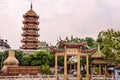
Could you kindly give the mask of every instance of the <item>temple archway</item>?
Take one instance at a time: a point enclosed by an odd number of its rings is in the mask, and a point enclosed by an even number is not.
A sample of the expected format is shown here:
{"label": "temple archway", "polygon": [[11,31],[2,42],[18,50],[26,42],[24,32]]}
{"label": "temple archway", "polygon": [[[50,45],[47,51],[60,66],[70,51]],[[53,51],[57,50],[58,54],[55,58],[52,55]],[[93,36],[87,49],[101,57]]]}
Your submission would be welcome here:
{"label": "temple archway", "polygon": [[89,59],[89,54],[87,54],[96,50],[95,48],[94,48],[90,50],[82,50],[82,47],[86,45],[86,42],[82,43],[67,43],[61,40],[60,42],[59,40],[59,44],[64,46],[64,48],[60,50],[60,49],[55,48],[51,47],[51,51],[55,52],[55,75],[58,76],[57,69],[58,64],[57,66],[57,59],[58,61],[57,57],[59,56],[63,56],[64,58],[64,80],[67,80],[67,56],[77,56],[77,80],[80,80],[81,76],[80,71],[80,57],[85,56],[86,58],[86,80],[89,80],[90,75],[89,74],[89,62],[88,57]]}

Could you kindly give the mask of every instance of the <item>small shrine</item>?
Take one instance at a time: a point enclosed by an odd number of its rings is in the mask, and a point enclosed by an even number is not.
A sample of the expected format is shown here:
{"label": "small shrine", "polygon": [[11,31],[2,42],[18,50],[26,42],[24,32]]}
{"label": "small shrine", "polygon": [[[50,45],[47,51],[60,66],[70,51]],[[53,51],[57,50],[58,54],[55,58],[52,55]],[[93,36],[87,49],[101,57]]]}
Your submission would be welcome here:
{"label": "small shrine", "polygon": [[85,56],[86,58],[86,80],[89,80],[90,77],[89,72],[89,62],[88,57],[89,59],[89,53],[90,53],[96,50],[95,48],[94,48],[90,50],[86,49],[87,50],[83,50],[82,47],[86,45],[86,42],[80,43],[68,43],[62,40],[61,41],[60,39],[59,44],[63,46],[63,49],[59,49],[57,48],[51,47],[51,51],[55,52],[55,75],[58,75],[57,70],[57,57],[59,56],[63,56],[64,58],[64,80],[67,80],[67,56],[76,56],[77,58],[77,80],[80,80],[81,79],[81,75],[80,70],[81,69],[80,62],[80,57]]}
{"label": "small shrine", "polygon": [[39,17],[32,8],[32,3],[31,6],[30,10],[26,12],[23,16],[24,18],[24,22],[23,20],[24,27],[22,27],[23,33],[22,32],[23,39],[20,41],[23,43],[21,47],[19,48],[24,49],[30,49],[35,50],[39,49],[38,43],[39,43],[38,37],[41,35],[38,34],[39,28],[38,29],[39,22],[38,21]]}
{"label": "small shrine", "polygon": [[91,63],[92,63],[92,67],[91,70],[92,74],[106,75],[108,74],[107,69],[107,65],[110,63],[103,58],[104,54],[102,53],[100,49],[99,49],[96,51],[97,52],[92,55],[92,59],[93,59]]}

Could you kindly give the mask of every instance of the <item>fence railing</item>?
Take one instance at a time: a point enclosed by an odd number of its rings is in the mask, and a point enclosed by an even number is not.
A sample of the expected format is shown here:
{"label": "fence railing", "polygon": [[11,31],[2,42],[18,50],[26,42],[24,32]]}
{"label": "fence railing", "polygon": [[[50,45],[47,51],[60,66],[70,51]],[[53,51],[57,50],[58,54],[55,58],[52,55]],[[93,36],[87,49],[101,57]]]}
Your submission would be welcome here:
{"label": "fence railing", "polygon": [[57,79],[56,75],[38,75],[40,76],[36,75],[23,75],[25,76],[22,75],[20,76],[0,76],[0,80],[57,80]]}
{"label": "fence railing", "polygon": [[104,75],[92,75],[91,78],[91,80],[106,80],[106,76]]}
{"label": "fence railing", "polygon": [[[18,76],[0,76],[0,80],[64,80],[64,78],[62,77],[57,78],[57,76],[55,75],[20,75]],[[91,80],[114,80],[110,78],[106,78],[106,76],[104,75],[92,75],[91,78]],[[74,77],[69,77],[68,80],[75,80],[78,78]],[[82,78],[82,80],[85,80],[85,78]]]}

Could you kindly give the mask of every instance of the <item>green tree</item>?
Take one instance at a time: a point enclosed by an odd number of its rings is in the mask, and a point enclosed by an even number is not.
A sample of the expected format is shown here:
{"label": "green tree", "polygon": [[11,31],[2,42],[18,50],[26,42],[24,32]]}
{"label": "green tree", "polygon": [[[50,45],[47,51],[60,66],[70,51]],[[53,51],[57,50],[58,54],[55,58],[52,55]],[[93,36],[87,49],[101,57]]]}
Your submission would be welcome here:
{"label": "green tree", "polygon": [[59,58],[58,56],[58,65],[60,66],[64,66],[64,57],[60,56]]}
{"label": "green tree", "polygon": [[26,56],[24,55],[22,51],[15,51],[15,56],[18,61],[19,61],[19,65],[22,66],[28,66],[29,64],[28,65],[28,60]]}
{"label": "green tree", "polygon": [[49,65],[45,64],[46,65],[41,65],[41,74],[46,74],[47,75],[51,73]]}
{"label": "green tree", "polygon": [[108,60],[110,62],[114,64],[116,64],[120,63],[120,31],[115,31],[112,29],[110,29],[106,31],[102,31],[99,33],[97,41],[98,43],[101,47],[102,52],[105,54],[104,58]]}
{"label": "green tree", "polygon": [[95,47],[97,43],[96,42],[93,38],[89,37],[86,37],[85,40],[87,43],[87,47],[88,45],[91,49],[91,47]]}
{"label": "green tree", "polygon": [[28,55],[28,59],[29,65],[34,66],[38,66],[45,65],[45,64],[49,65],[50,61],[49,63],[50,57],[50,53],[46,51],[40,51],[36,52],[33,54]]}
{"label": "green tree", "polygon": [[49,64],[52,68],[55,64],[55,52],[50,52],[49,63]]}
{"label": "green tree", "polygon": [[3,65],[4,60],[8,57],[8,51],[3,51],[5,52],[0,52],[0,69],[2,64],[3,67]]}

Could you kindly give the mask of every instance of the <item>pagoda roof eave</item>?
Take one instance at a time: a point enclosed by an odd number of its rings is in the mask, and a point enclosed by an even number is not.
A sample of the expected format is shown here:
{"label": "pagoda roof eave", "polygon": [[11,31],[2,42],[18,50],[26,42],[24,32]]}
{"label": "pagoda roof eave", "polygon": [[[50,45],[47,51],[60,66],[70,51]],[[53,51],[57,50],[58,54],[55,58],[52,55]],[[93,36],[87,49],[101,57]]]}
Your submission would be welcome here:
{"label": "pagoda roof eave", "polygon": [[33,17],[40,18],[38,17],[40,16],[36,15],[24,14],[23,17]]}
{"label": "pagoda roof eave", "polygon": [[35,17],[39,18],[39,17],[35,12],[34,10],[30,9],[30,10],[26,12],[23,16],[23,17],[32,16],[30,17]]}

